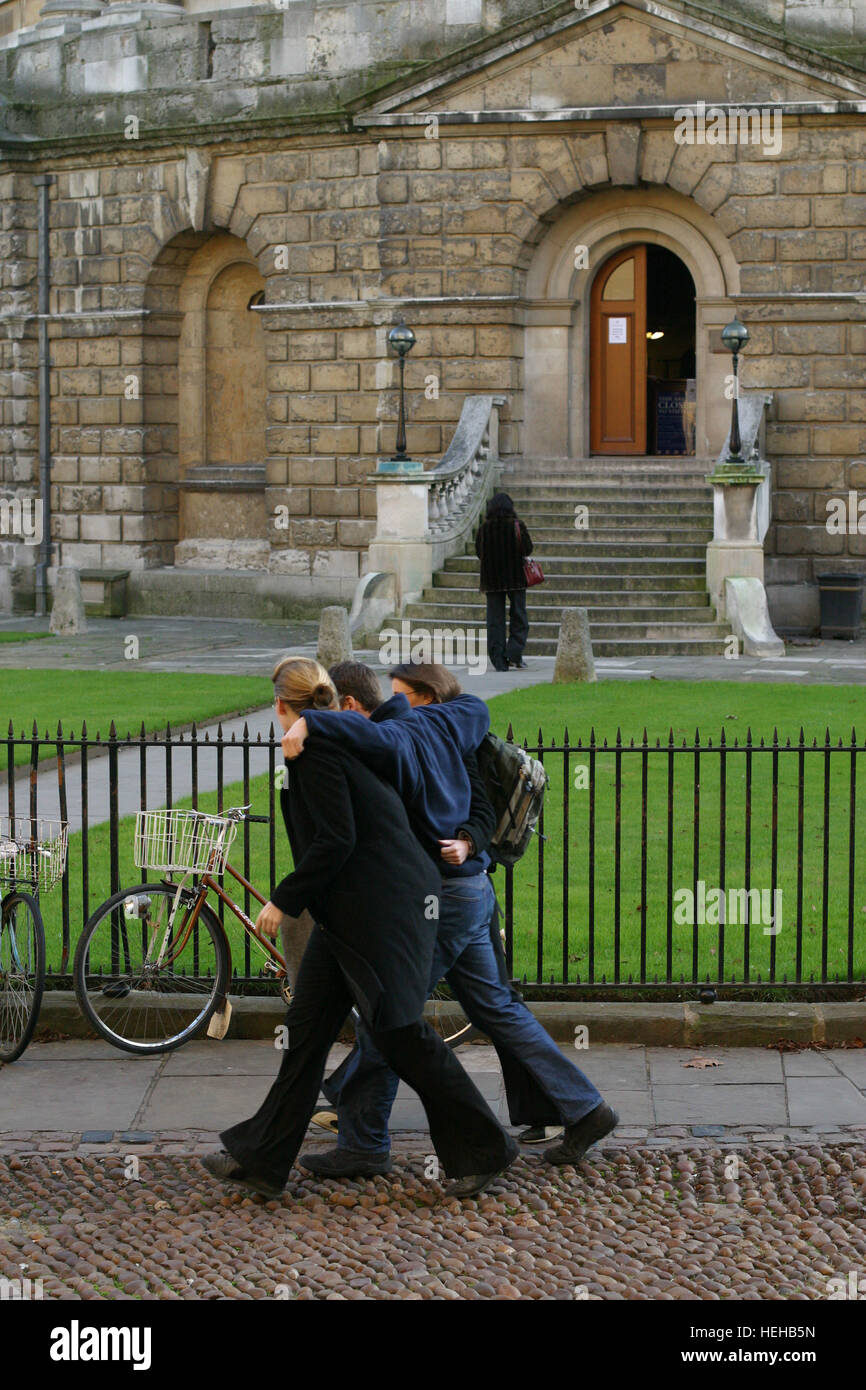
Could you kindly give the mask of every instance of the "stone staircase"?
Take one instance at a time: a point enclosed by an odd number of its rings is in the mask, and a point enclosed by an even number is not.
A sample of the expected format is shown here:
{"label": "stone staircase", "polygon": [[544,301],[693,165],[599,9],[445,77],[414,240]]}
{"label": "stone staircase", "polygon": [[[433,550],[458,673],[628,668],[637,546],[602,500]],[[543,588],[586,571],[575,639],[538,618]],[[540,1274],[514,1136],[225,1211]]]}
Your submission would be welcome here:
{"label": "stone staircase", "polygon": [[[554,655],[561,609],[571,606],[587,607],[595,656],[612,657],[655,655],[721,655],[731,628],[717,620],[705,586],[706,543],[713,537],[712,489],[706,482],[712,460],[600,457],[574,460],[517,460],[506,467],[499,487],[510,494],[534,541],[534,557],[541,562],[547,582],[527,592],[530,627],[527,655]],[[479,591],[479,564],[470,545],[466,554],[449,557],[419,601],[408,605],[403,616],[416,628],[484,626],[485,602]],[[587,529],[575,528],[575,508],[582,503],[588,510]]]}

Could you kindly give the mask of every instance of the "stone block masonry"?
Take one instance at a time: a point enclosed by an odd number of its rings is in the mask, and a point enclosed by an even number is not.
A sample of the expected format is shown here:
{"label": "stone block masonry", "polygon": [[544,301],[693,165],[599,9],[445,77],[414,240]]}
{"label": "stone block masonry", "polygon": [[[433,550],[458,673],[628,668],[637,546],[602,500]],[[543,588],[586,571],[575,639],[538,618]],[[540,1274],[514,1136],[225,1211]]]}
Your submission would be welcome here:
{"label": "stone block masonry", "polygon": [[[339,4],[294,0],[283,8],[190,12],[156,18],[119,5],[97,18],[0,36],[0,442],[0,493],[32,496],[38,483],[36,172],[50,172],[52,538],[55,564],[136,570],[257,564],[301,596],[346,602],[364,569],[375,528],[374,467],[395,449],[398,377],[386,336],[401,311],[418,336],[406,368],[409,453],[432,463],[447,449],[467,394],[504,394],[499,443],[503,455],[583,455],[589,346],[580,321],[596,268],[627,239],[667,245],[687,263],[696,283],[700,452],[715,453],[727,408],[721,389],[727,367],[717,330],[736,311],[753,334],[742,364],[743,387],[773,393],[775,414],[766,436],[777,488],[766,565],[769,585],[790,585],[792,558],[805,585],[826,555],[861,567],[866,537],[826,533],[827,497],[866,485],[863,265],[866,254],[866,82],[862,4],[825,6],[754,0],[707,34],[684,9],[661,19],[635,0],[602,21],[564,4],[540,11],[526,0],[469,0],[421,8],[400,0]],[[698,101],[774,102],[784,111],[782,149],[770,156],[758,143],[686,145],[675,141],[673,105]],[[12,535],[0,541],[13,580],[0,588],[0,603],[25,605],[34,559]],[[591,244],[588,273],[574,265],[575,243]],[[536,441],[555,426],[561,446],[542,450]]]}

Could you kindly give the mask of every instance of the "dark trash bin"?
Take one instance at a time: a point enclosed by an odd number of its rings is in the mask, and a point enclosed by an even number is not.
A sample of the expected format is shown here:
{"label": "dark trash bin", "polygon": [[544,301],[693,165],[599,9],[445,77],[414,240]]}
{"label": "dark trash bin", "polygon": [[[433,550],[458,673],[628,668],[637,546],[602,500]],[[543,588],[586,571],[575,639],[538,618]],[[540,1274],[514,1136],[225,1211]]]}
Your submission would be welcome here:
{"label": "dark trash bin", "polygon": [[858,638],[861,634],[863,589],[864,575],[850,572],[816,574],[820,595],[820,622],[822,638],[845,638],[851,640]]}

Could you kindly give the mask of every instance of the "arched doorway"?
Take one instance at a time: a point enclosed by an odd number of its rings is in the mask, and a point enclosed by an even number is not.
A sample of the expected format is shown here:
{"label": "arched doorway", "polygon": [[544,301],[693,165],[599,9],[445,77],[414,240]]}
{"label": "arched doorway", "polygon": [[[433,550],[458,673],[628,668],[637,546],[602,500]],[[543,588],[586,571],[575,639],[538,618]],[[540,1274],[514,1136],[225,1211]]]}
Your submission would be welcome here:
{"label": "arched doorway", "polygon": [[[731,407],[725,395],[725,379],[730,370],[730,357],[720,340],[720,330],[734,315],[739,288],[739,266],[724,233],[710,214],[692,199],[666,187],[629,190],[616,189],[591,195],[565,209],[535,245],[527,270],[524,345],[524,425],[520,446],[526,458],[585,458],[591,453],[591,296],[597,275],[615,253],[640,244],[648,249],[647,314],[652,317],[651,286],[664,287],[664,278],[650,269],[649,257],[657,250],[667,250],[691,277],[694,369],[680,374],[696,381],[695,399],[687,404],[695,425],[694,454],[701,459],[713,459],[724,441]],[[647,375],[667,380],[652,341],[665,353],[678,335],[670,327],[662,339],[647,340]],[[648,320],[645,332],[657,331]]]}
{"label": "arched doorway", "polygon": [[648,454],[693,455],[695,451],[696,355],[696,299],[694,282],[688,268],[673,252],[659,245],[636,244],[614,253],[599,269],[592,286],[590,320],[590,368],[591,390],[590,445],[592,454],[641,455]]}

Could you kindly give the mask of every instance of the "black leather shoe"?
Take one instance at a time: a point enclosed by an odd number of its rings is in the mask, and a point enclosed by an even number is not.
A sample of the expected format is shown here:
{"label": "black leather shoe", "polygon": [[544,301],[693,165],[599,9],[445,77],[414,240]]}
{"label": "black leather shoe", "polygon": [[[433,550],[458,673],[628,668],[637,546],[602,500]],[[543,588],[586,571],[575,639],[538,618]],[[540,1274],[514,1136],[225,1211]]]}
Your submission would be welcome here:
{"label": "black leather shoe", "polygon": [[389,1153],[380,1154],[368,1151],[359,1151],[338,1147],[324,1151],[302,1154],[297,1161],[301,1166],[317,1176],[335,1178],[369,1177],[389,1173],[393,1167]]}
{"label": "black leather shoe", "polygon": [[547,1161],[555,1165],[576,1164],[583,1158],[589,1147],[603,1138],[615,1129],[619,1122],[619,1115],[610,1107],[604,1101],[574,1125],[566,1126],[562,1143],[545,1151],[544,1156]]}
{"label": "black leather shoe", "polygon": [[277,1199],[282,1196],[283,1188],[246,1172],[242,1166],[225,1151],[221,1151],[215,1154],[207,1155],[201,1159],[202,1165],[214,1178],[229,1185],[245,1187],[270,1199]]}
{"label": "black leather shoe", "polygon": [[456,1180],[445,1189],[445,1197],[462,1199],[474,1196],[482,1192],[499,1176],[507,1170],[519,1155],[519,1150],[515,1144],[515,1150],[502,1167],[492,1172],[465,1176]]}

